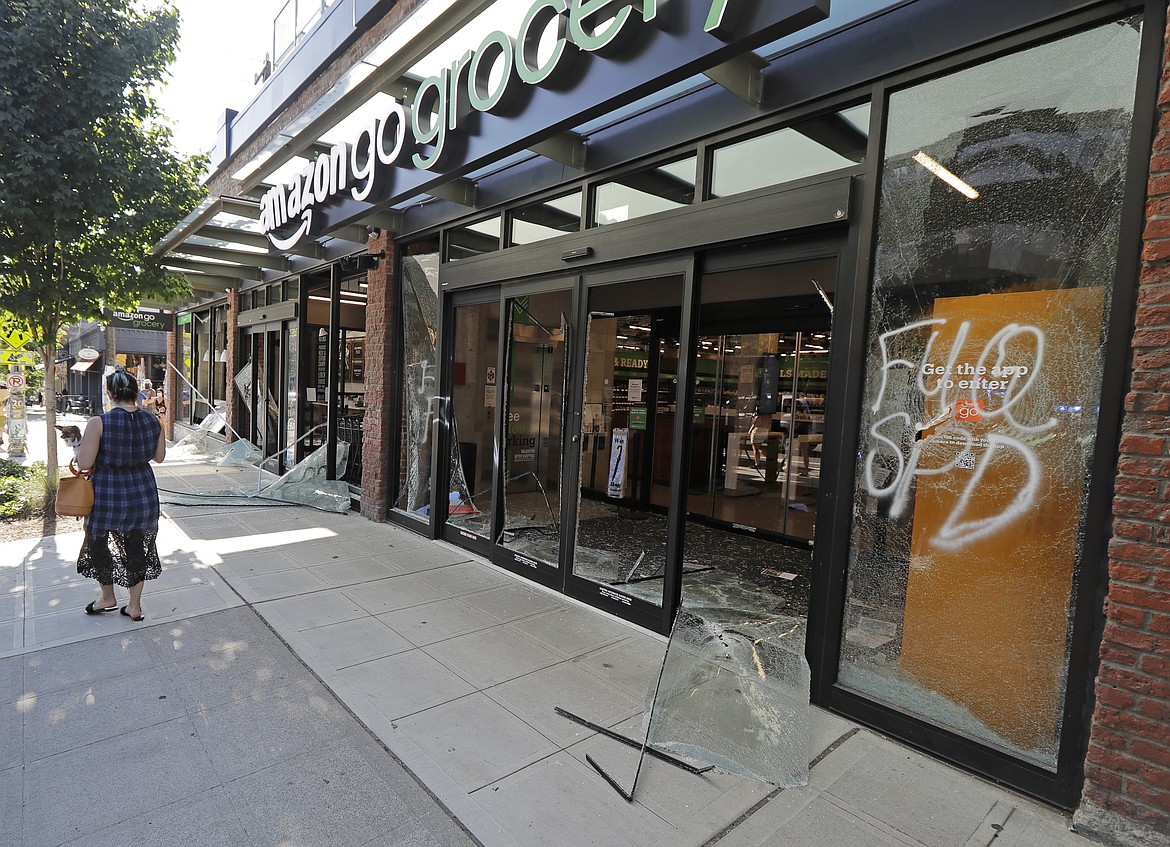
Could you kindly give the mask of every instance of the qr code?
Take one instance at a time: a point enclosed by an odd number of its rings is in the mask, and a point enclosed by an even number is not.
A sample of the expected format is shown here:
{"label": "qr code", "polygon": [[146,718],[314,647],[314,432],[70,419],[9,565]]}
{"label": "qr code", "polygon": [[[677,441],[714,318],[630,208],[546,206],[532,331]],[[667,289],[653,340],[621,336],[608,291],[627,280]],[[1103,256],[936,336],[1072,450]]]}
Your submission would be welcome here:
{"label": "qr code", "polygon": [[975,467],[975,453],[970,451],[962,451],[957,453],[954,462],[956,468],[973,470]]}

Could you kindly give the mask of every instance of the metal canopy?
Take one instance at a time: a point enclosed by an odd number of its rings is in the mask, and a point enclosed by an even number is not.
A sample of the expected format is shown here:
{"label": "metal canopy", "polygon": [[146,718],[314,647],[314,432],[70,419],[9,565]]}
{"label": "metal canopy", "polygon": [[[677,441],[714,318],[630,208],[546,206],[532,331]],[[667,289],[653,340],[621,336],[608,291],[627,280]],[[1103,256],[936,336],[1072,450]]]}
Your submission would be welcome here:
{"label": "metal canopy", "polygon": [[[367,203],[346,200],[316,211],[327,235],[346,225],[362,222],[373,212],[425,194],[474,207],[477,197],[474,185],[464,181],[470,173],[524,149],[579,170],[585,168],[587,141],[572,129],[630,101],[655,92],[696,73],[704,73],[756,107],[761,101],[764,60],[750,51],[781,34],[795,32],[827,16],[828,0],[780,0],[737,11],[738,41],[718,44],[729,33],[704,34],[702,25],[709,10],[699,1],[679,11],[686,19],[670,20],[671,37],[645,37],[617,62],[608,57],[582,57],[573,92],[556,92],[536,86],[522,94],[530,102],[519,114],[501,115],[485,113],[476,116],[477,130],[461,141],[462,159],[440,173],[397,167],[395,196],[376,198]],[[251,193],[297,157],[314,156],[324,150],[323,136],[381,92],[411,102],[419,84],[420,61],[442,55],[446,42],[468,24],[479,25],[480,13],[495,14],[494,0],[471,0],[446,6],[436,2],[437,13],[405,35],[395,29],[342,76],[331,89],[284,126],[270,143],[233,171],[242,192]]]}

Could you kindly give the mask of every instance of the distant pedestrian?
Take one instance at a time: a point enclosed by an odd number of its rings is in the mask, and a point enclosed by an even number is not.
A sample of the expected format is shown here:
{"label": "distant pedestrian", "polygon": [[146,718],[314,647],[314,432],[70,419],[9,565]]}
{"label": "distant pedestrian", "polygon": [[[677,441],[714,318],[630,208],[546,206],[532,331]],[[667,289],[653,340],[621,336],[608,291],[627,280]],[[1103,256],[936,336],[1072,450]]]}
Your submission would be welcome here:
{"label": "distant pedestrian", "polygon": [[139,408],[155,414],[155,407],[157,400],[157,394],[152,385],[151,380],[143,380],[142,388],[138,393],[137,404]]}
{"label": "distant pedestrian", "polygon": [[160,511],[157,484],[149,461],[160,463],[165,459],[166,443],[160,422],[154,414],[138,409],[138,381],[119,364],[105,380],[111,410],[89,419],[76,457],[80,468],[93,471],[94,505],[85,522],[85,535],[77,566],[80,575],[98,580],[101,596],[84,608],[87,614],[109,613],[119,607],[113,584],[121,585],[129,590],[128,604],[121,607],[120,613],[138,622],[144,619],[140,599],[145,581],[159,577],[161,569],[156,543]]}

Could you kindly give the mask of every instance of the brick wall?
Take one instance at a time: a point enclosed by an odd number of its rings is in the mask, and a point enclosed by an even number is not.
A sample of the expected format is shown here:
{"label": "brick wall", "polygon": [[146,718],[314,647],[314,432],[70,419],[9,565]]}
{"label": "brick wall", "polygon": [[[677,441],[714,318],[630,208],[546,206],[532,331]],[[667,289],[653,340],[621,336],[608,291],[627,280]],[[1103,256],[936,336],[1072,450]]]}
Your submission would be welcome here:
{"label": "brick wall", "polygon": [[1077,828],[1113,843],[1137,845],[1170,845],[1170,75],[1164,74],[1159,100],[1160,120],[1151,163],[1136,325],[1133,337],[1133,372],[1126,407],[1115,488],[1113,536],[1109,551],[1109,586],[1092,725],[1083,797],[1075,818]]}
{"label": "brick wall", "polygon": [[390,233],[382,232],[368,240],[368,251],[375,255],[384,250],[386,255],[367,274],[367,291],[365,353],[366,410],[364,414],[363,428],[361,496],[361,514],[371,520],[384,521],[387,514],[387,500],[390,488],[389,471],[391,423],[389,417],[391,399],[389,380],[392,362],[396,298],[393,291],[395,260],[395,246]]}

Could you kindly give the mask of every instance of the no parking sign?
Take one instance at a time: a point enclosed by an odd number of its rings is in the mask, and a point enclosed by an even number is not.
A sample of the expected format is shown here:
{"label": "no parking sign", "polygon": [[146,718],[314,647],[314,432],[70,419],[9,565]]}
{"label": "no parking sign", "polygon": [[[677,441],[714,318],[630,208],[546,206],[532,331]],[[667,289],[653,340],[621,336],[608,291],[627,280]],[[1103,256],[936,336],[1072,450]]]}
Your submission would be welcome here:
{"label": "no parking sign", "polygon": [[26,382],[25,377],[19,373],[11,373],[7,375],[6,382],[8,388],[13,391],[18,391],[24,389]]}

